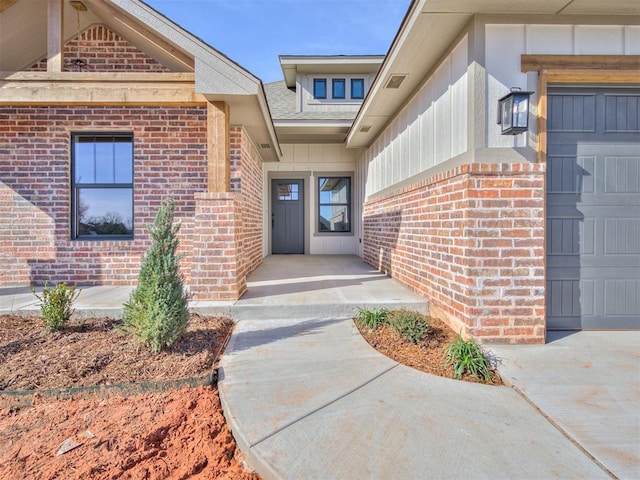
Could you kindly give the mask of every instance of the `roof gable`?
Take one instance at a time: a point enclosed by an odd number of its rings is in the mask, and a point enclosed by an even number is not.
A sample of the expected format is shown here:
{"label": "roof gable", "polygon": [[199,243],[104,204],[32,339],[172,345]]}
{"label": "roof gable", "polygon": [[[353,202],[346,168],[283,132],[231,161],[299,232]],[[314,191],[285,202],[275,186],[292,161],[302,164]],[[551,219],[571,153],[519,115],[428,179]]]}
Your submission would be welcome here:
{"label": "roof gable", "polygon": [[[81,0],[85,9],[75,9],[70,0],[60,0],[63,7],[61,39],[66,44],[92,25],[101,24],[135,49],[141,59],[140,52],[144,53],[145,63],[150,59],[155,59],[154,68],[162,65],[171,72],[194,72],[196,94],[200,94],[210,101],[223,101],[229,104],[232,124],[243,125],[255,142],[261,144],[272,144],[272,148],[266,154],[270,160],[276,160],[281,156],[275,131],[271,119],[262,83],[260,79],[224,55],[167,18],[140,0]],[[49,0],[18,0],[11,3],[5,3],[0,13],[0,72],[9,73],[6,78],[11,78],[10,72],[18,72],[40,61],[48,48],[47,39]],[[100,70],[105,71],[117,70],[112,63],[111,70]]]}

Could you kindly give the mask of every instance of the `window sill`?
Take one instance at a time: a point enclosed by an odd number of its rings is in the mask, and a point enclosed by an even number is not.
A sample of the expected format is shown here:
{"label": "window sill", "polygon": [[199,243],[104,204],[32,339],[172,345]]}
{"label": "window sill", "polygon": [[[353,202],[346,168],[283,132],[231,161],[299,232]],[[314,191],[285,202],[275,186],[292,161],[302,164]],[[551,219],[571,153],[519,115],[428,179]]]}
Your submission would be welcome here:
{"label": "window sill", "polygon": [[72,238],[71,239],[72,242],[81,242],[88,241],[86,242],[103,241],[117,241],[130,242],[134,240],[134,236],[101,236],[95,235],[97,236],[87,236]]}

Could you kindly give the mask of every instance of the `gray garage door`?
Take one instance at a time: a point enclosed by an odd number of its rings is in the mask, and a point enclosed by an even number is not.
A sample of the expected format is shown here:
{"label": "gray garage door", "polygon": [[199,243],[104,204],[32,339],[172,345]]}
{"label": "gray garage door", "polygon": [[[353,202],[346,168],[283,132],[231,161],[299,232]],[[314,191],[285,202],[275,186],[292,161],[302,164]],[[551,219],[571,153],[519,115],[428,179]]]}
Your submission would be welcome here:
{"label": "gray garage door", "polygon": [[547,226],[547,328],[552,329],[640,329],[640,89],[549,88],[548,105]]}

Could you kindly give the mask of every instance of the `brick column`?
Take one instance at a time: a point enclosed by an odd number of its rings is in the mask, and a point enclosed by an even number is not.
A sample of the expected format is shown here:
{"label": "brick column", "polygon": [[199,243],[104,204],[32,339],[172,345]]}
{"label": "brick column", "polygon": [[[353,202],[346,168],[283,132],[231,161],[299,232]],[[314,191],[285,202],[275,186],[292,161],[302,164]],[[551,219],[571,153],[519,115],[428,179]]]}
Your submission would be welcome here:
{"label": "brick column", "polygon": [[473,243],[468,252],[469,299],[467,313],[470,334],[488,343],[545,343],[545,224],[544,211],[545,199],[544,182],[545,164],[509,164],[505,165],[479,165],[469,171],[469,179],[467,225],[464,236]]}
{"label": "brick column", "polygon": [[407,285],[430,302],[431,314],[444,320],[457,330],[488,343],[545,343],[545,329],[544,175],[545,164],[473,164],[463,165],[388,195],[364,203],[364,260]]}
{"label": "brick column", "polygon": [[190,291],[194,300],[230,301],[239,299],[246,289],[246,278],[241,272],[242,253],[240,239],[242,223],[239,194],[226,192],[217,192],[205,193],[195,193],[196,203],[193,224]]}

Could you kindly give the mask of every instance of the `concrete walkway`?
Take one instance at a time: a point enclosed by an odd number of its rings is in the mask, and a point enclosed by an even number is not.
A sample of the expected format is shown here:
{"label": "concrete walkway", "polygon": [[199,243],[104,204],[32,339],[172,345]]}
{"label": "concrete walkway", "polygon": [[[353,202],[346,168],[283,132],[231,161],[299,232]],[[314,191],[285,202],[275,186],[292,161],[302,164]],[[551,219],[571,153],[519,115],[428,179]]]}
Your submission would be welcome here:
{"label": "concrete walkway", "polygon": [[362,339],[350,319],[325,318],[305,321],[290,320],[246,320],[239,322],[222,361],[219,389],[226,416],[240,447],[253,467],[264,479],[427,479],[460,478],[489,479],[610,478],[609,474],[580,449],[513,389],[479,385],[432,376],[401,365],[379,354]]}
{"label": "concrete walkway", "polygon": [[549,332],[546,345],[525,347],[513,346],[496,346],[492,348],[495,354],[502,358],[501,375],[513,384],[555,424],[616,477],[627,479],[640,479],[640,331],[583,331],[579,332]]}

